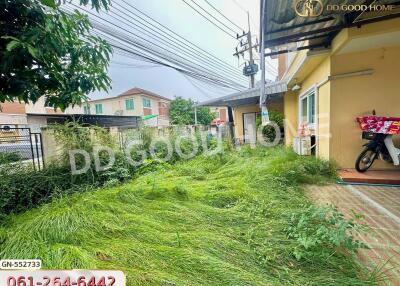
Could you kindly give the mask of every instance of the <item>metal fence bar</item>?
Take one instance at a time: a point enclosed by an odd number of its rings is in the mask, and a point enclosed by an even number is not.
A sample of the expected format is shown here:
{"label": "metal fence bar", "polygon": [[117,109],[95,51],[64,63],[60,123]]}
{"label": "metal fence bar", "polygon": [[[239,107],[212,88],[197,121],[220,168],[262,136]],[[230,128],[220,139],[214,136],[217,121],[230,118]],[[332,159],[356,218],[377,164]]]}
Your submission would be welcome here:
{"label": "metal fence bar", "polygon": [[40,143],[41,154],[42,162],[42,166],[44,170],[45,166],[45,162],[44,158],[45,160],[44,156],[43,143],[42,138],[43,138],[41,133],[39,133]]}
{"label": "metal fence bar", "polygon": [[33,145],[31,134],[30,128],[28,129],[29,133],[29,139],[31,151],[32,157],[32,159],[34,170],[36,170],[35,159]]}

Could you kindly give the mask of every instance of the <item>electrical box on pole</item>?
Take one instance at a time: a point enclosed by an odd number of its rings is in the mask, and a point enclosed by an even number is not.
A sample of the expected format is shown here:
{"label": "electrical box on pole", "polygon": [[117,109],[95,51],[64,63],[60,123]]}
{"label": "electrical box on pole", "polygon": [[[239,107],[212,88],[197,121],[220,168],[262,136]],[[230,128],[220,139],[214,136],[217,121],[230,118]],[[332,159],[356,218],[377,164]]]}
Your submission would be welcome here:
{"label": "electrical box on pole", "polygon": [[249,61],[246,62],[244,67],[243,70],[243,74],[246,76],[250,77],[250,87],[254,89],[255,83],[255,75],[258,71],[258,65],[254,63],[253,53],[253,49],[258,47],[258,43],[254,44],[253,46],[252,40],[252,36],[250,26],[250,19],[249,12],[247,12],[248,20],[248,26],[249,30],[247,33],[243,32],[241,36],[237,35],[237,39],[241,39],[241,38],[246,37],[247,41],[245,44],[242,40],[240,40],[240,43],[243,48],[244,45],[244,48],[240,50],[236,49],[236,51],[233,55],[238,57],[239,59],[239,54],[243,56],[245,52],[249,52]]}

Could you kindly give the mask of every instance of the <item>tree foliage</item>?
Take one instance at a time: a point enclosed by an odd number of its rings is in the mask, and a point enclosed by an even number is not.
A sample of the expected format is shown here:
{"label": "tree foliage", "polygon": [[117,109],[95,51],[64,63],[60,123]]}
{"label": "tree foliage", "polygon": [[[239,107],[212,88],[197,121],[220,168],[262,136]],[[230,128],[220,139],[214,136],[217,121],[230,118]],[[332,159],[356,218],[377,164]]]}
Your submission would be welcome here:
{"label": "tree foliage", "polygon": [[[185,125],[191,125],[195,123],[195,118],[194,111],[195,103],[190,99],[185,99],[181,97],[177,97],[171,101],[170,106],[170,118],[172,124]],[[210,111],[208,107],[197,107],[197,118],[198,124],[209,125],[215,116]]]}
{"label": "tree foliage", "polygon": [[[54,0],[5,0],[0,2],[0,102],[10,101],[35,102],[42,96],[46,96],[46,106],[64,109],[70,105],[79,104],[86,100],[89,93],[96,90],[102,90],[107,91],[110,86],[110,79],[107,75],[107,69],[110,58],[111,48],[106,41],[90,33],[91,25],[87,16],[76,10],[71,13],[64,12],[58,2]],[[96,9],[108,9],[109,0],[80,0],[81,5],[90,5]]]}

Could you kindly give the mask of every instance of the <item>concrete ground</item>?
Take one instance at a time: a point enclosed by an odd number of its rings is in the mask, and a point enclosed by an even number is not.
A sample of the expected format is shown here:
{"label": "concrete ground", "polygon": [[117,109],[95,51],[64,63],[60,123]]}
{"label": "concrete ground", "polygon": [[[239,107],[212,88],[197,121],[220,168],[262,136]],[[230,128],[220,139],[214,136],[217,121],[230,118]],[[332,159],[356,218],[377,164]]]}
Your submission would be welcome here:
{"label": "concrete ground", "polygon": [[360,250],[358,255],[361,261],[372,271],[379,271],[379,278],[382,279],[380,285],[391,285],[400,286],[400,187],[367,186],[355,185],[338,185],[316,186],[308,186],[309,196],[319,204],[324,204],[328,203],[336,205],[344,214],[350,214],[354,211],[363,215],[365,224],[369,226],[369,230],[361,238],[371,249]]}

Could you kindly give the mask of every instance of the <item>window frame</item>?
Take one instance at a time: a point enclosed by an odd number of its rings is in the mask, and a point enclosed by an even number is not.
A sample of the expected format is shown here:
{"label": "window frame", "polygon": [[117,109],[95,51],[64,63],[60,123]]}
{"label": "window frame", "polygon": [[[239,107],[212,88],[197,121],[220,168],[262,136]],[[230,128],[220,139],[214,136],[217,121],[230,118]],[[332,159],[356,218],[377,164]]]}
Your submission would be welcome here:
{"label": "window frame", "polygon": [[[125,110],[134,110],[135,108],[134,99],[132,98],[127,98],[129,99],[125,99]],[[131,103],[131,106],[128,106],[128,103]]]}
{"label": "window frame", "polygon": [[84,104],[83,109],[84,114],[91,114],[91,112],[90,105],[85,105]]}
{"label": "window frame", "polygon": [[[305,122],[308,124],[309,128],[315,131],[316,131],[317,125],[317,102],[318,94],[316,85],[314,85],[308,89],[299,96],[298,103],[298,126],[300,127],[301,124]],[[314,96],[314,101],[313,103],[314,111],[312,123],[310,120],[310,107],[313,105],[310,105],[310,98],[313,94]],[[303,115],[303,101],[306,100],[306,116]],[[307,118],[304,122],[303,118]]]}
{"label": "window frame", "polygon": [[103,114],[103,110],[102,106],[103,107],[102,103],[98,103],[96,104],[95,105],[95,110],[96,114]]}
{"label": "window frame", "polygon": [[[142,101],[143,108],[152,108],[151,100],[148,98],[144,97],[143,96]],[[148,101],[149,105],[147,106],[145,105],[145,101]]]}

